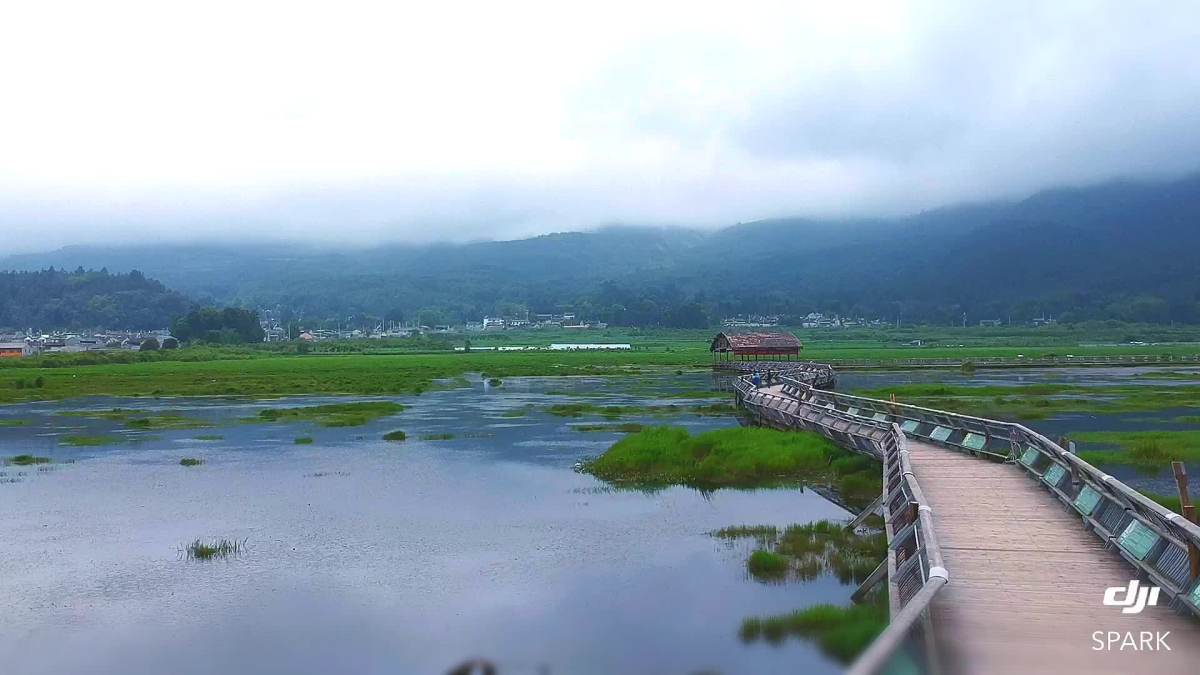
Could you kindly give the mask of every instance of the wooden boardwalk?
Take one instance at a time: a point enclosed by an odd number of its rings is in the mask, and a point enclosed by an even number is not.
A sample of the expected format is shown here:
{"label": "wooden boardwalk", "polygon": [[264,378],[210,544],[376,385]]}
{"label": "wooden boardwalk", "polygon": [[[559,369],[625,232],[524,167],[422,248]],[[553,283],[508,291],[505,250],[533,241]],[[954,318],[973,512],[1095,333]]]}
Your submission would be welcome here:
{"label": "wooden boardwalk", "polygon": [[[1149,675],[1200,673],[1200,624],[1164,606],[1148,607],[1140,614],[1122,614],[1119,608],[1101,604],[1106,587],[1127,586],[1137,571],[1081,524],[1081,519],[1018,468],[908,439],[913,471],[932,509],[934,525],[951,582],[938,593],[932,607],[934,629],[943,673],[1038,673],[1145,673]],[[1170,651],[1096,651],[1095,631],[1164,633]]]}

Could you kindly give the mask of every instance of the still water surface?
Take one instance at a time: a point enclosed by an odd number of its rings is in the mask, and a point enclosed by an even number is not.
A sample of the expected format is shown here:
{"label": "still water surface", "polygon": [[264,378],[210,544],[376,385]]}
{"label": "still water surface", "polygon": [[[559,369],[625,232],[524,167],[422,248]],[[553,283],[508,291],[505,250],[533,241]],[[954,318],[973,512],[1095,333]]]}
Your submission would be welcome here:
{"label": "still water surface", "polygon": [[[811,490],[699,491],[676,487],[651,494],[614,490],[572,468],[577,460],[603,451],[618,435],[573,431],[574,420],[547,415],[545,405],[582,399],[544,392],[574,389],[606,404],[689,404],[660,396],[707,385],[707,377],[692,375],[626,383],[592,379],[530,379],[394,399],[412,407],[397,416],[354,428],[320,428],[308,423],[238,424],[264,407],[328,402],[318,397],[266,402],[102,399],[9,406],[3,415],[31,420],[28,426],[0,429],[0,456],[29,453],[54,457],[51,470],[9,467],[0,489],[0,605],[0,662],[11,675],[41,673],[439,673],[466,657],[487,656],[509,673],[827,673],[841,670],[808,642],[742,644],[736,630],[746,616],[788,612],[819,602],[847,603],[851,589],[831,578],[769,586],[748,579],[743,567],[749,544],[718,542],[708,531],[741,523],[787,524],[849,515]],[[123,431],[114,422],[57,415],[60,411],[119,407],[176,411],[213,422],[212,429],[141,432]],[[189,562],[179,550],[197,537],[245,538],[249,551],[229,561]],[[58,446],[61,434],[119,434],[126,442],[89,449]],[[682,415],[667,421],[701,430],[738,424],[734,418]],[[379,440],[392,429],[405,429],[410,440],[396,444]],[[452,441],[420,441],[419,435],[453,432]],[[535,405],[525,417],[502,417],[504,410]],[[184,456],[203,458],[199,468],[178,466]],[[297,436],[313,436],[313,445],[294,445]],[[221,434],[223,441],[194,440],[205,434]]]}

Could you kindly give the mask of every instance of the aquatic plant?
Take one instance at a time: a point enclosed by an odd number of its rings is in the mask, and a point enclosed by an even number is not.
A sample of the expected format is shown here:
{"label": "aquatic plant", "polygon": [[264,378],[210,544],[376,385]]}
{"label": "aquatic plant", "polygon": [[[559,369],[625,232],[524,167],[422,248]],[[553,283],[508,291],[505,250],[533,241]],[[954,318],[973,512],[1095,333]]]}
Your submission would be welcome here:
{"label": "aquatic plant", "polygon": [[50,463],[52,460],[47,457],[36,456],[28,454],[21,454],[9,458],[7,463],[14,465],[21,466],[25,466]]}
{"label": "aquatic plant", "polygon": [[765,549],[760,549],[754,551],[748,558],[746,566],[750,574],[760,580],[781,580],[786,576],[790,566],[788,559],[780,555]]}
{"label": "aquatic plant", "polygon": [[782,642],[789,635],[814,640],[823,652],[842,663],[849,663],[866,649],[883,630],[888,623],[886,606],[876,598],[871,602],[844,607],[828,604],[820,604],[787,614],[762,618],[752,617],[744,620],[739,630],[739,638],[745,642],[751,642],[762,639],[775,644]]}
{"label": "aquatic plant", "polygon": [[257,420],[266,422],[285,421],[311,421],[321,426],[330,427],[339,427],[360,426],[376,419],[396,414],[404,410],[404,406],[390,401],[371,401],[340,404],[330,404],[314,406],[287,408],[268,408],[260,411]]}
{"label": "aquatic plant", "polygon": [[[619,440],[598,458],[585,463],[584,470],[604,480],[649,485],[685,484],[700,487],[740,486],[745,487],[832,480],[839,476],[831,461],[851,454],[818,434],[809,432],[779,431],[754,426],[715,430],[692,437],[686,429],[675,427],[650,427]],[[879,464],[869,461],[870,469],[859,473],[879,482]]]}
{"label": "aquatic plant", "polygon": [[186,545],[185,549],[188,560],[208,560],[240,555],[245,549],[246,540],[232,540],[223,538],[207,542],[197,539]]}
{"label": "aquatic plant", "polygon": [[58,440],[60,445],[75,446],[100,446],[113,444],[121,442],[122,439],[109,435],[67,435],[62,437]]}
{"label": "aquatic plant", "polygon": [[406,440],[407,436],[403,430],[394,430],[383,435],[383,440],[397,442]]}
{"label": "aquatic plant", "polygon": [[0,428],[9,427],[13,427],[24,426],[28,424],[28,420],[22,419],[0,419]]}
{"label": "aquatic plant", "polygon": [[430,434],[421,435],[419,439],[426,441],[452,440],[455,436],[451,433],[434,433]]}
{"label": "aquatic plant", "polygon": [[194,429],[212,426],[209,422],[188,417],[176,412],[147,412],[124,408],[113,408],[108,410],[95,410],[65,411],[56,413],[61,416],[100,419],[121,423],[132,429],[146,430],[175,429]]}
{"label": "aquatic plant", "polygon": [[741,525],[722,528],[709,533],[712,537],[723,539],[732,539],[751,538],[764,541],[773,542],[777,538],[779,530],[777,527],[768,525]]}
{"label": "aquatic plant", "polygon": [[1171,461],[1200,461],[1200,430],[1182,431],[1085,432],[1073,434],[1071,439],[1082,442],[1117,446],[1112,450],[1107,449],[1083,450],[1078,453],[1080,458],[1095,465],[1127,465],[1149,470],[1167,469]]}
{"label": "aquatic plant", "polygon": [[644,425],[639,423],[625,422],[626,423],[604,424],[587,424],[575,425],[572,427],[575,431],[582,432],[607,432],[634,433],[644,429]]}
{"label": "aquatic plant", "polygon": [[224,435],[215,435],[209,434],[207,435],[201,435],[193,436],[194,440],[203,441],[219,441],[224,439]]}
{"label": "aquatic plant", "polygon": [[294,439],[293,443],[297,445],[303,445],[312,444],[315,440],[311,437],[306,437],[298,437]]}
{"label": "aquatic plant", "polygon": [[203,460],[202,459],[186,457],[187,458],[183,458],[178,462],[182,466],[188,467],[197,466],[203,464]]}
{"label": "aquatic plant", "polygon": [[499,378],[494,378],[494,377],[487,380],[489,386],[494,387],[498,387],[502,385],[502,380]]}

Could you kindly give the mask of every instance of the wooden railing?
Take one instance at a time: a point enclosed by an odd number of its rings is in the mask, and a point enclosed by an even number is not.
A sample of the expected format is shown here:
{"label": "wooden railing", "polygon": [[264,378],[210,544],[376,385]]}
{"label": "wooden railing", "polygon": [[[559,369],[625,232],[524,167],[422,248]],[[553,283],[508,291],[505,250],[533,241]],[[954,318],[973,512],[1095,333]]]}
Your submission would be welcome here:
{"label": "wooden railing", "polygon": [[738,378],[735,387],[739,404],[760,421],[777,428],[814,430],[852,451],[876,457],[883,463],[885,528],[889,543],[889,596],[892,618],[889,626],[849,671],[858,675],[881,672],[896,663],[906,663],[927,671],[937,670],[927,609],[938,591],[950,578],[942,563],[930,506],[926,502],[912,471],[905,446],[909,437],[995,461],[1014,462],[1081,517],[1092,531],[1166,592],[1174,606],[1200,616],[1200,579],[1192,577],[1188,548],[1200,549],[1200,528],[1023,425],[822,390],[811,386],[810,370],[781,375],[781,395],[758,389],[745,377]]}

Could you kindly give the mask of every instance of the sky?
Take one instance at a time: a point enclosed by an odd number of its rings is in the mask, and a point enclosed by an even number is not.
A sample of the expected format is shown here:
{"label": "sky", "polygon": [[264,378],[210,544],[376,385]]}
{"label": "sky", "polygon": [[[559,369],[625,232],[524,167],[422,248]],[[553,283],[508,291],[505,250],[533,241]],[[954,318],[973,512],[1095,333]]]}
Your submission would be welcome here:
{"label": "sky", "polygon": [[895,215],[966,201],[1019,198],[1046,187],[1088,184],[1120,177],[1171,177],[1200,169],[1200,2],[696,2],[255,2],[109,2],[7,3],[0,13],[0,254],[52,249],[63,245],[163,241],[293,240],[338,245],[512,238],[619,223],[713,228],[767,217]]}

